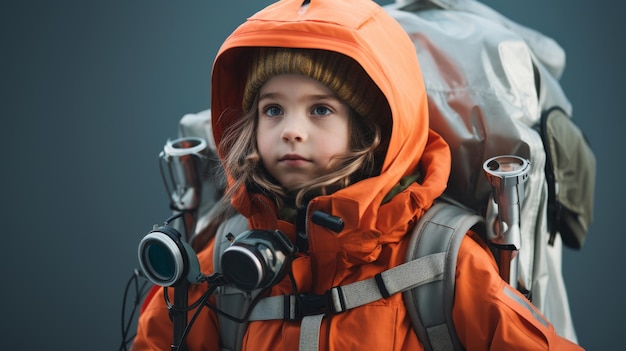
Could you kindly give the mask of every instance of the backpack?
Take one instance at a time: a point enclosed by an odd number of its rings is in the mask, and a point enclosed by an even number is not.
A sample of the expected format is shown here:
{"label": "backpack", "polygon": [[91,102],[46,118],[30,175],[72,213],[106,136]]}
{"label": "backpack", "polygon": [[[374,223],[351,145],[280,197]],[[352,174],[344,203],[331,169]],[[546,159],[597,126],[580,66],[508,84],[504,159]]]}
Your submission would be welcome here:
{"label": "backpack", "polygon": [[[572,108],[558,83],[564,64],[564,51],[551,39],[511,21],[484,5],[471,0],[400,1],[384,7],[406,30],[415,43],[428,94],[432,128],[444,137],[452,148],[452,172],[445,197],[454,201],[439,201],[419,222],[411,236],[411,249],[407,256],[407,263],[381,275],[387,294],[402,292],[417,334],[427,349],[461,349],[451,318],[456,250],[461,239],[470,228],[489,236],[497,216],[497,208],[491,196],[491,190],[482,170],[484,160],[497,155],[518,155],[531,161],[531,169],[521,210],[522,248],[519,253],[516,266],[521,285],[530,291],[533,303],[553,324],[558,334],[576,342],[576,337],[569,313],[566,290],[560,271],[560,244],[580,249],[592,220],[595,157],[583,134],[571,120]],[[291,297],[278,297],[256,301],[259,290],[247,294],[228,285],[217,290],[217,307],[232,316],[244,316],[254,303],[248,319],[296,318]],[[203,184],[203,197],[199,211],[196,235],[190,240],[195,248],[209,240],[201,235],[202,229],[211,224],[213,211],[224,186],[210,169]],[[211,140],[210,110],[183,116],[180,122],[179,136],[198,136]],[[370,295],[379,298],[383,296],[375,280],[340,288],[349,301],[331,301],[340,308],[353,308],[365,303],[357,296]],[[229,243],[225,234],[243,232],[248,228],[245,219],[235,214],[218,228],[215,240],[215,269],[219,272],[219,257]],[[247,323],[237,323],[220,314],[221,338],[224,350],[239,350]],[[316,346],[319,316],[304,316],[301,341],[303,349]],[[424,273],[409,267],[425,260],[435,261],[435,270]],[[411,273],[421,275],[413,280],[405,278]],[[466,39],[468,34],[474,38],[470,44]],[[216,145],[209,145],[213,153]]]}
{"label": "backpack", "polygon": [[565,67],[565,52],[555,41],[539,32],[515,23],[484,4],[471,0],[399,0],[384,8],[401,24],[415,44],[428,96],[431,127],[449,143],[452,153],[452,169],[446,195],[484,216],[487,221],[487,236],[491,238],[497,208],[491,199],[490,185],[481,173],[482,161],[498,155],[516,155],[530,160],[530,171],[520,215],[522,243],[516,267],[520,285],[530,291],[533,303],[553,324],[558,334],[576,342],[576,337],[569,309],[567,294],[561,271],[562,245],[581,250],[592,221],[596,164],[593,152],[583,133],[572,120],[572,107],[558,81]]}
{"label": "backpack", "polygon": [[[564,244],[571,248],[580,249],[593,219],[593,203],[595,179],[595,157],[584,135],[572,120],[572,106],[558,82],[565,65],[565,54],[562,48],[549,37],[513,22],[482,3],[472,0],[396,0],[395,4],[385,6],[386,10],[402,25],[414,42],[428,94],[432,128],[444,137],[453,150],[453,166],[447,194],[467,206],[485,214],[491,190],[479,171],[483,161],[493,156],[511,154],[531,160],[533,168],[531,179],[537,183],[545,183],[547,178],[549,205],[547,220],[552,243],[556,234],[560,234]],[[540,185],[530,185],[529,189],[540,189]]]}

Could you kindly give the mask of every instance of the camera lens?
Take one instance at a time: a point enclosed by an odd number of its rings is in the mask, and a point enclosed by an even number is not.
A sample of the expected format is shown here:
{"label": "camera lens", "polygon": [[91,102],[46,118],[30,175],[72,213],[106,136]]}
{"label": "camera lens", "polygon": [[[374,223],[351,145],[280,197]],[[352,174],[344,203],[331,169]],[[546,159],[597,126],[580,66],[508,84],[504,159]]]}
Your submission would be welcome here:
{"label": "camera lens", "polygon": [[263,265],[259,258],[255,254],[256,248],[247,246],[232,246],[223,254],[221,262],[224,272],[224,276],[227,281],[241,289],[246,291],[250,291],[258,287],[263,279]]}
{"label": "camera lens", "polygon": [[161,286],[171,286],[179,282],[182,277],[185,270],[183,254],[177,244],[171,237],[164,233],[159,231],[148,233],[141,241],[138,248],[139,262],[142,270],[148,279],[154,283]]}
{"label": "camera lens", "polygon": [[250,230],[238,235],[231,245],[224,250],[221,259],[221,268],[223,276],[227,283],[245,291],[251,291],[255,289],[268,287],[282,279],[288,270],[290,265],[291,256],[295,250],[288,238],[281,231]]}
{"label": "camera lens", "polygon": [[145,255],[146,255],[146,261],[152,274],[153,274],[161,280],[166,281],[171,280],[175,273],[175,261],[167,247],[167,246],[159,242],[153,242],[148,244]]}

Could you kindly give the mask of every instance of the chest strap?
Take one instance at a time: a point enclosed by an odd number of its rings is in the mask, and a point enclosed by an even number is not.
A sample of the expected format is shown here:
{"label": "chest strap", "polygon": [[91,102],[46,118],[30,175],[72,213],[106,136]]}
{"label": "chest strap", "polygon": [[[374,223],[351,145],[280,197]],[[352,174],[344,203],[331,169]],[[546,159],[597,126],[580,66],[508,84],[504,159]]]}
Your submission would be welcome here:
{"label": "chest strap", "polygon": [[297,299],[295,295],[285,295],[273,296],[261,299],[256,305],[251,313],[249,321],[268,320],[301,320],[300,345],[300,351],[317,350],[321,321],[325,315],[340,313],[390,296],[443,278],[446,253],[436,253],[410,261],[378,274],[374,277],[342,286],[333,287],[323,295],[310,294],[301,294]]}

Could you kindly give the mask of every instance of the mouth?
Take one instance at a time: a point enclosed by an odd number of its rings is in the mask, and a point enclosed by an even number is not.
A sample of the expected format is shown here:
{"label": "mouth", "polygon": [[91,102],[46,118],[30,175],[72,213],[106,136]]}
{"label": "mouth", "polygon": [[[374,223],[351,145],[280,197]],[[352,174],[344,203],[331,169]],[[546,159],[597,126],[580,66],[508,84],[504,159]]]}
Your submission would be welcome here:
{"label": "mouth", "polygon": [[301,156],[296,154],[288,154],[279,158],[279,162],[287,165],[294,166],[298,166],[308,162],[309,160],[304,157]]}
{"label": "mouth", "polygon": [[278,160],[281,161],[306,161],[306,158],[296,154],[288,154],[283,156]]}

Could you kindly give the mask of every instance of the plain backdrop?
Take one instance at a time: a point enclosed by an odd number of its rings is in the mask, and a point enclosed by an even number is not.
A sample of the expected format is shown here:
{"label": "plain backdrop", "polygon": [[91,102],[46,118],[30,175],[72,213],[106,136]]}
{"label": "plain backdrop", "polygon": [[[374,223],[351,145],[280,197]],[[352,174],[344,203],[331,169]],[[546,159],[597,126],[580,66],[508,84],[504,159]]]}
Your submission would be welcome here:
{"label": "plain backdrop", "polygon": [[[215,0],[168,1],[164,0],[61,1],[7,0],[0,2],[0,130],[1,282],[2,324],[0,334],[3,350],[117,350],[120,340],[122,299],[125,284],[137,265],[136,251],[139,240],[157,223],[161,223],[170,214],[168,200],[158,171],[157,156],[168,138],[176,137],[178,120],[185,114],[209,108],[211,64],[221,43],[238,24],[271,1]],[[620,165],[626,130],[624,126],[625,83],[623,3],[574,0],[492,1],[485,2],[510,18],[549,35],[564,47],[569,61],[561,82],[574,107],[574,118],[588,137],[597,157],[596,217],[582,251],[564,250],[563,271],[580,343],[589,350],[610,350],[623,345],[623,316],[626,311],[623,295],[624,199],[626,193]]]}

